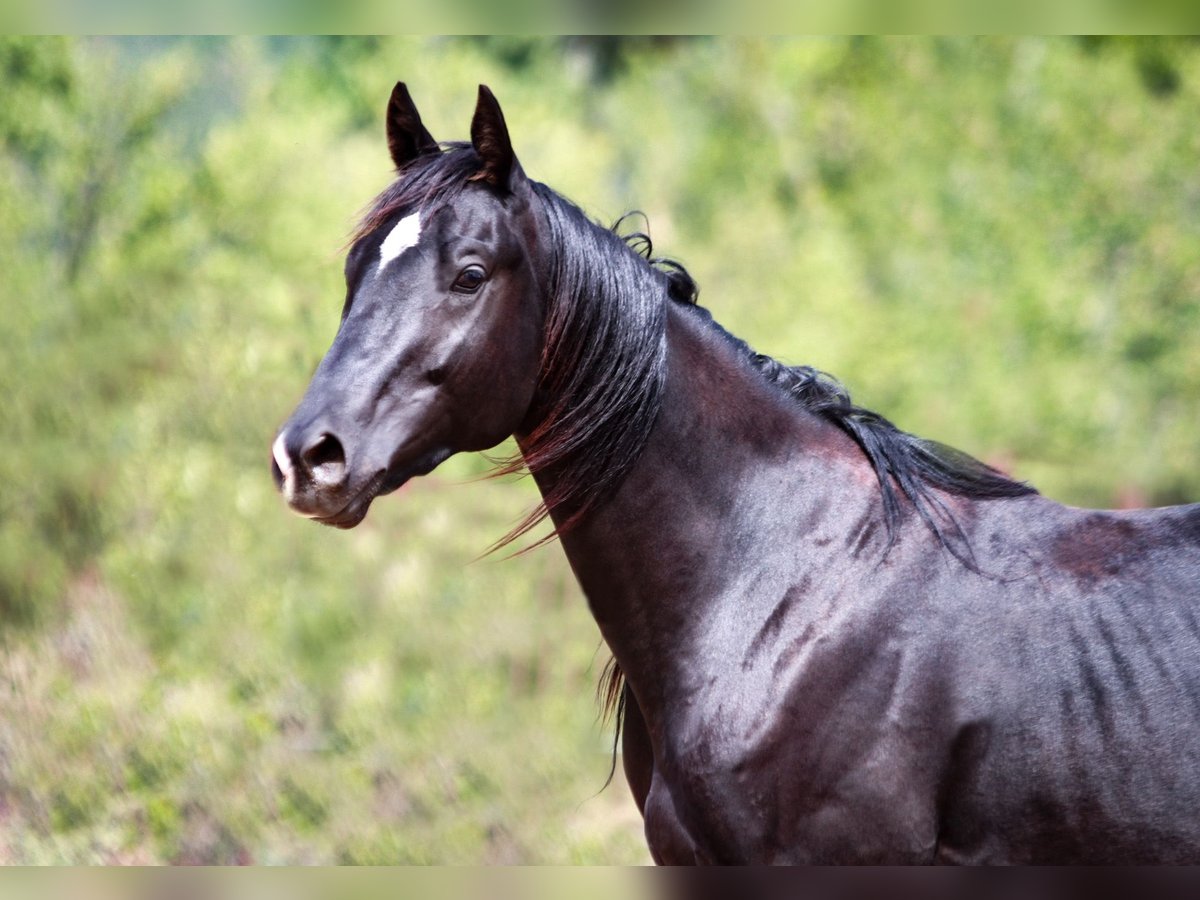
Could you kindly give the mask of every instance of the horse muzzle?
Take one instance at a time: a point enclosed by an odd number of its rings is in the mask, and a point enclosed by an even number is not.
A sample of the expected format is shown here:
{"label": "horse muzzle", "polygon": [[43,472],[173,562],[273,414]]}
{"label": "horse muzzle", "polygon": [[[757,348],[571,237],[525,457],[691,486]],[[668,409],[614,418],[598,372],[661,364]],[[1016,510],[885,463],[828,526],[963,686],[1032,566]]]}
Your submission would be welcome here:
{"label": "horse muzzle", "polygon": [[[299,428],[285,427],[278,435],[272,447],[272,475],[277,488],[294,512],[321,521],[349,527],[361,521],[374,490],[350,490],[349,475],[344,444],[332,430],[320,427]],[[366,503],[361,502],[362,494],[367,494]],[[380,479],[372,479],[376,487]]]}
{"label": "horse muzzle", "polygon": [[386,467],[376,469],[365,480],[353,478],[344,443],[333,431],[325,427],[294,428],[286,425],[273,443],[271,469],[276,486],[294,512],[322,523],[341,528],[352,528],[362,521],[375,497],[395,491],[413,477],[427,474],[454,452],[448,447],[436,447],[414,458],[392,459]]}

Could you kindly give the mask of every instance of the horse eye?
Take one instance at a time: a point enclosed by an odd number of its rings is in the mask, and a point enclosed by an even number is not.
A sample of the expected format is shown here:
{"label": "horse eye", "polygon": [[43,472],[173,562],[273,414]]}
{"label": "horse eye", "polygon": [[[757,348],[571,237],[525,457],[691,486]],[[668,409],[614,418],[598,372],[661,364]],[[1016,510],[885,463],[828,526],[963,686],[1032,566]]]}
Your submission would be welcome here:
{"label": "horse eye", "polygon": [[459,293],[474,293],[479,289],[486,279],[486,272],[480,265],[470,265],[461,271],[452,285],[452,290]]}

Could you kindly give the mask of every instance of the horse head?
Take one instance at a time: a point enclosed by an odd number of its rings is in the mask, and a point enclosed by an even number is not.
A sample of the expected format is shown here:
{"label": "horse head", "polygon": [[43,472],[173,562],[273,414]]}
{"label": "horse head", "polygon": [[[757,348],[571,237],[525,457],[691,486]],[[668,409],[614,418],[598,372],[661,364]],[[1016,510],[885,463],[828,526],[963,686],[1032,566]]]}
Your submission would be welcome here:
{"label": "horse head", "polygon": [[455,452],[489,449],[516,431],[529,412],[538,381],[546,300],[538,242],[539,224],[531,186],[514,154],[500,106],[488,88],[481,84],[469,142],[440,146],[425,128],[404,84],[398,83],[390,97],[386,117],[388,145],[398,178],[379,198],[352,241],[345,264],[347,291],[339,329],[297,408],[279,431],[272,450],[274,480],[294,512],[346,529],[359,524],[375,497],[395,490],[413,476],[428,473]]}

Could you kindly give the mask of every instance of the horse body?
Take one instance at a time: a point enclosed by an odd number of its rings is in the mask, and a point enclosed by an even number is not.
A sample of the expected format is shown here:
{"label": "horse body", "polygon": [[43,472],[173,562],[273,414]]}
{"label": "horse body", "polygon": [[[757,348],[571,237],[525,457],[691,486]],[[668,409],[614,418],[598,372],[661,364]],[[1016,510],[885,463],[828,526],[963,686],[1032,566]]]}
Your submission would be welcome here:
{"label": "horse body", "polygon": [[788,402],[686,307],[669,318],[667,400],[644,454],[609,504],[561,540],[606,639],[626,674],[636,711],[626,711],[623,760],[645,817],[650,846],[660,861],[934,861],[1141,860],[1195,858],[1200,843],[1200,633],[1193,607],[1200,570],[1200,506],[1127,514],[1070,509],[1037,495],[988,502],[949,498],[977,555],[977,573],[946,552],[911,515],[886,557],[877,481],[859,450],[842,432]]}
{"label": "horse body", "polygon": [[348,303],[339,335],[274,449],[276,479],[295,509],[336,525],[355,526],[375,498],[460,450],[487,446],[515,432],[584,594],[623,675],[623,760],[652,853],[659,862],[1136,862],[1200,860],[1200,630],[1196,616],[1200,570],[1200,506],[1122,513],[1067,509],[966,458],[944,457],[788,370],[753,354],[686,301],[677,272],[663,274],[519,171],[495,100],[482,88],[470,145],[439,151],[400,85],[389,107],[389,144],[402,177],[367,222],[348,261]]}

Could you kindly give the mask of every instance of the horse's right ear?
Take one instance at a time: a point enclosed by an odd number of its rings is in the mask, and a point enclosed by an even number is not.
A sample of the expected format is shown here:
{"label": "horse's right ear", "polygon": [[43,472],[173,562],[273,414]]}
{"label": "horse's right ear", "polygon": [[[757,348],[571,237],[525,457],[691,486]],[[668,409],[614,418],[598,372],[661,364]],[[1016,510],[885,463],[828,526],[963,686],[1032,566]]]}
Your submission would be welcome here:
{"label": "horse's right ear", "polygon": [[438,144],[421,122],[420,116],[404,82],[398,82],[391,93],[386,114],[386,129],[388,145],[392,160],[398,170],[420,156],[441,152]]}

